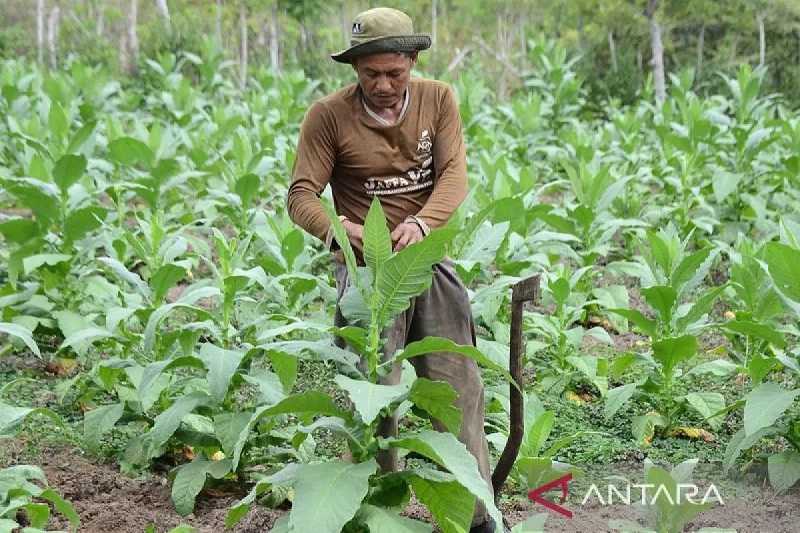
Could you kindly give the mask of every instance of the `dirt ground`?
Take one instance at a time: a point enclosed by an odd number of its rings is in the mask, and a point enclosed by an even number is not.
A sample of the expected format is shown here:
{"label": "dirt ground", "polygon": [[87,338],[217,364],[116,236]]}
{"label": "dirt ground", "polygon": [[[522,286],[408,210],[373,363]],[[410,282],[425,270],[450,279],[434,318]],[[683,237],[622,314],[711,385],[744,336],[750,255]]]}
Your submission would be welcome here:
{"label": "dirt ground", "polygon": [[[64,449],[50,449],[43,452],[36,463],[43,468],[50,484],[74,505],[81,519],[81,531],[88,533],[142,533],[149,524],[162,533],[182,523],[195,527],[202,533],[223,532],[225,516],[229,507],[244,495],[223,492],[203,493],[199,496],[195,512],[187,517],[181,517],[174,511],[166,479],[156,476],[145,479],[132,479],[122,475],[115,464],[96,464],[76,450]],[[720,489],[726,504],[706,511],[691,523],[688,532],[710,527],[734,529],[740,533],[800,533],[800,494],[797,490],[778,496],[768,488],[750,487],[734,491],[729,487]],[[582,496],[571,494],[565,506],[574,512],[571,520],[551,512],[546,524],[546,532],[593,533],[609,531],[609,519],[637,520],[640,516],[635,507],[622,505],[604,506],[594,499],[581,507]],[[233,531],[244,533],[269,531],[277,518],[286,512],[255,506]],[[504,515],[512,526],[545,509],[525,499],[502,505]],[[429,521],[429,513],[422,507],[413,502],[404,514]],[[4,462],[15,464],[15,454],[12,448],[7,448]],[[68,523],[64,522],[50,525],[67,528]]]}

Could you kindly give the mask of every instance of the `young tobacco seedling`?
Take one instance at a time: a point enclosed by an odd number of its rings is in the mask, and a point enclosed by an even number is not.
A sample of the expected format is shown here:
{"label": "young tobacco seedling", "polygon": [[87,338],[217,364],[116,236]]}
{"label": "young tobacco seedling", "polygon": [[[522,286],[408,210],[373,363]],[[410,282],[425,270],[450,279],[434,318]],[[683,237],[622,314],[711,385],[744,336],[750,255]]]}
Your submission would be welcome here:
{"label": "young tobacco seedling", "polygon": [[663,434],[668,434],[675,430],[681,415],[690,407],[706,419],[715,418],[725,407],[725,398],[718,392],[694,392],[680,396],[674,393],[675,379],[682,375],[679,366],[693,360],[698,350],[697,332],[707,324],[705,317],[726,285],[709,289],[696,297],[694,303],[684,303],[707,274],[716,255],[716,250],[705,248],[691,253],[686,250],[690,239],[680,240],[674,227],[670,225],[664,230],[648,233],[648,246],[643,246],[645,263],[640,266],[639,275],[643,285],[648,285],[640,290],[645,300],[655,312],[655,318],[649,318],[636,309],[609,309],[614,313],[626,318],[651,339],[651,353],[639,355],[641,361],[648,366],[649,373],[644,379],[608,390],[605,409],[605,418],[611,418],[634,394],[640,394],[656,403],[656,410],[634,417],[632,427],[635,438],[640,442],[649,443],[653,438],[656,428],[660,427]]}

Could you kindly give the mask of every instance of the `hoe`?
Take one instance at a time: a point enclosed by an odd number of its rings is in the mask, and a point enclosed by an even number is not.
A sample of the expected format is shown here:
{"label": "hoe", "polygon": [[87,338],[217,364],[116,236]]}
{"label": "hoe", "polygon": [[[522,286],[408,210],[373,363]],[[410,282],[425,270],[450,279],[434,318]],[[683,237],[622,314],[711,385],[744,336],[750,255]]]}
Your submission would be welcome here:
{"label": "hoe", "polygon": [[524,385],[522,370],[523,339],[522,332],[522,323],[524,304],[528,302],[537,302],[539,295],[539,276],[537,275],[525,279],[517,283],[512,287],[509,372],[514,382],[509,384],[510,397],[509,434],[506,444],[492,474],[492,483],[494,491],[495,500],[497,500],[504,484],[517,458],[524,432],[524,419],[522,390]]}

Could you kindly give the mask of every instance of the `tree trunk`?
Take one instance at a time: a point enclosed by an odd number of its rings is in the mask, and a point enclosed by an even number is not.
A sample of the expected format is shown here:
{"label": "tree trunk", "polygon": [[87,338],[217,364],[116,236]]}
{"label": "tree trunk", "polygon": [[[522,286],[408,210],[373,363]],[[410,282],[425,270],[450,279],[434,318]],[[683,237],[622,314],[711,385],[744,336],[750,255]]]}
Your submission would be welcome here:
{"label": "tree trunk", "polygon": [[436,45],[437,41],[438,10],[438,0],[432,0],[431,7],[432,26],[431,27],[431,39],[432,43],[431,50],[431,64],[435,66],[435,61],[437,54],[437,49]]}
{"label": "tree trunk", "polygon": [[702,71],[704,55],[704,46],[705,34],[706,26],[704,21],[701,27],[700,33],[698,39],[697,51],[696,70],[696,79],[700,77]]}
{"label": "tree trunk", "polygon": [[351,30],[350,22],[347,13],[346,7],[346,3],[342,2],[340,6],[340,17],[341,21],[344,44],[345,47],[348,47],[350,42]]}
{"label": "tree trunk", "polygon": [[616,72],[618,71],[618,62],[613,33],[613,31],[608,31],[608,40],[611,59],[612,67],[613,71]]}
{"label": "tree trunk", "polygon": [[168,29],[171,29],[171,20],[168,6],[166,0],[156,0],[156,7],[165,24]]}
{"label": "tree trunk", "polygon": [[101,2],[101,4],[97,6],[97,11],[95,16],[96,18],[96,35],[101,38],[104,34],[104,22],[105,22],[103,6]]}
{"label": "tree trunk", "polygon": [[521,55],[520,64],[520,68],[523,72],[527,71],[528,63],[528,45],[526,35],[527,15],[521,15],[518,20],[518,31],[520,43],[520,51]]}
{"label": "tree trunk", "polygon": [[222,13],[223,11],[222,0],[217,0],[216,3],[215,31],[215,35],[219,46],[222,47]]}
{"label": "tree trunk", "polygon": [[244,90],[247,82],[248,68],[248,39],[247,16],[247,9],[244,3],[241,3],[239,12],[240,32],[240,89]]}
{"label": "tree trunk", "polygon": [[37,0],[36,22],[37,28],[37,58],[39,65],[44,65],[44,50],[45,28],[45,24],[44,20],[45,16],[45,0]]}
{"label": "tree trunk", "polygon": [[138,11],[138,0],[130,0],[130,5],[127,20],[127,32],[126,43],[127,55],[127,73],[135,76],[138,72],[138,64],[139,44],[137,31]]}
{"label": "tree trunk", "polygon": [[58,4],[51,9],[48,21],[47,37],[48,45],[50,66],[53,70],[57,68],[58,51],[57,46],[59,28],[60,16],[60,9]]}
{"label": "tree trunk", "polygon": [[664,102],[666,98],[665,75],[663,53],[663,47],[661,39],[661,29],[656,18],[655,13],[658,7],[658,0],[649,0],[646,15],[649,21],[651,38],[652,54],[652,62],[656,99],[659,104]]}
{"label": "tree trunk", "polygon": [[280,27],[278,17],[278,12],[277,5],[275,2],[272,7],[272,16],[270,22],[270,64],[273,71],[276,75],[281,72],[280,52],[279,46],[280,40]]}
{"label": "tree trunk", "polygon": [[765,29],[764,20],[764,16],[760,13],[757,18],[759,33],[759,67],[765,67],[766,45]]}

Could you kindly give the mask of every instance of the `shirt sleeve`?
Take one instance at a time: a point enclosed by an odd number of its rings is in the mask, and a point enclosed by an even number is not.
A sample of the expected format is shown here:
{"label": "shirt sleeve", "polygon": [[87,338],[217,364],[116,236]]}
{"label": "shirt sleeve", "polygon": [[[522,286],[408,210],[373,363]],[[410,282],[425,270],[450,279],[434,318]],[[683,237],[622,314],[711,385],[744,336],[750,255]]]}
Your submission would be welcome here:
{"label": "shirt sleeve", "polygon": [[421,210],[417,214],[429,227],[436,228],[445,225],[453,213],[465,199],[468,187],[467,176],[466,150],[462,132],[462,125],[457,100],[452,88],[447,86],[440,99],[433,150],[433,158],[436,175],[433,191]]}
{"label": "shirt sleeve", "polygon": [[335,123],[332,116],[322,103],[316,102],[309,109],[301,125],[296,154],[292,172],[293,179],[287,194],[287,208],[290,218],[298,225],[330,246],[330,222],[319,198],[331,179],[336,155],[335,134]]}

